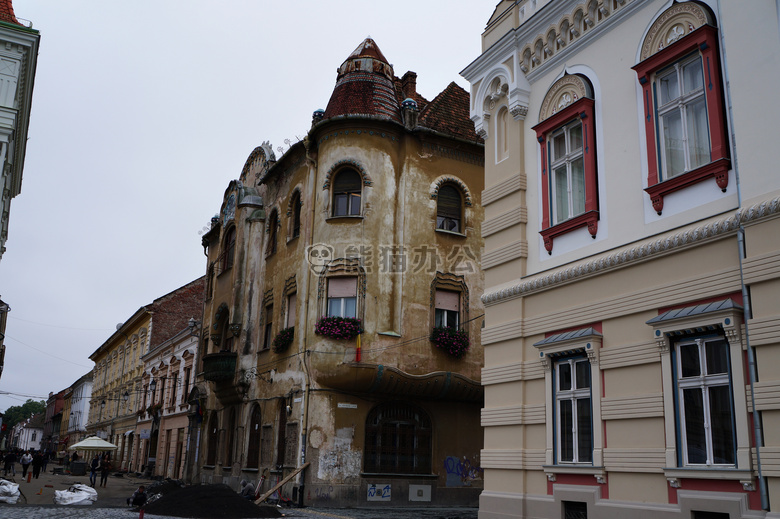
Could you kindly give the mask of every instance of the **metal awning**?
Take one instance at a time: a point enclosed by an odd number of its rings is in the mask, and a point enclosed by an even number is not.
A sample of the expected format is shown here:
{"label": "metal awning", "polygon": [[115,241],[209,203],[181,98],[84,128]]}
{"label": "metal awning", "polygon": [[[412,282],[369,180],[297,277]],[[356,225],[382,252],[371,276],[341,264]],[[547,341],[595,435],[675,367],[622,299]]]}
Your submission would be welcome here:
{"label": "metal awning", "polygon": [[592,327],[589,327],[553,335],[533,344],[534,347],[547,346],[557,343],[590,337],[602,337],[602,334],[597,331]]}
{"label": "metal awning", "polygon": [[646,324],[651,325],[656,325],[664,322],[704,315],[717,312],[732,310],[737,310],[741,311],[743,308],[730,299],[724,299],[724,300],[708,303],[667,311],[647,321]]}

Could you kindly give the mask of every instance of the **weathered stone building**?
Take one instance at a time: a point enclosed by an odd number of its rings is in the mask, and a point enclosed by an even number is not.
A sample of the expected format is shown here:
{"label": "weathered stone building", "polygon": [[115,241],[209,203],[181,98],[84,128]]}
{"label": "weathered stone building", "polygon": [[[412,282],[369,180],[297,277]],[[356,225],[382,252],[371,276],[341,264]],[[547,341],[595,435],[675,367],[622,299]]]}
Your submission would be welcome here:
{"label": "weathered stone building", "polygon": [[[430,102],[416,92],[416,73],[408,72],[399,79],[372,39],[365,40],[340,66],[328,109],[315,111],[309,133],[277,159],[267,143],[253,150],[238,180],[229,183],[222,207],[203,243],[209,257],[199,380],[191,395],[194,422],[201,423],[198,458],[190,458],[190,476],[204,483],[225,482],[237,487],[240,480],[264,481],[264,490],[301,467],[308,467],[283,489],[284,496],[303,503],[335,506],[475,503],[481,487],[479,411],[482,403],[480,341],[482,276],[480,272],[483,172],[483,147],[468,117],[468,94],[453,82]],[[431,340],[432,330],[442,335],[440,349]],[[463,352],[465,338],[472,346]]]}

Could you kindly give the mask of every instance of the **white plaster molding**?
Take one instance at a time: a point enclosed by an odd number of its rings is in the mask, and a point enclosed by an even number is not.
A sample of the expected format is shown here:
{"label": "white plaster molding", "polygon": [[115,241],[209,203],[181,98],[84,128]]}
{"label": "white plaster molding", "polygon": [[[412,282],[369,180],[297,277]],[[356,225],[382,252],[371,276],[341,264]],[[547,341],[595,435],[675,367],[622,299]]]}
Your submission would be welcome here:
{"label": "white plaster molding", "polygon": [[740,225],[756,222],[763,219],[780,215],[780,196],[739,210],[733,214],[696,227],[692,227],[654,240],[635,245],[628,245],[611,254],[605,255],[583,263],[547,274],[536,276],[531,279],[496,290],[486,292],[482,297],[483,304],[489,305],[527,295],[535,292],[623,267],[700,243],[735,233]]}

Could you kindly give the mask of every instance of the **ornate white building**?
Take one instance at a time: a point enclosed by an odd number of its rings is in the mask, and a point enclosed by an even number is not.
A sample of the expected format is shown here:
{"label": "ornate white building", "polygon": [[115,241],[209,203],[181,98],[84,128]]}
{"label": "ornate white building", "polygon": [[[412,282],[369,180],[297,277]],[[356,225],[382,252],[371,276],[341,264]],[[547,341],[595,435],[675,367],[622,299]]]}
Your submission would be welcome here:
{"label": "ornate white building", "polygon": [[771,100],[780,75],[778,2],[631,0],[569,1],[522,0],[499,2],[482,36],[483,53],[461,73],[471,82],[471,117],[486,143],[484,251],[486,326],[483,332],[485,405],[483,411],[485,488],[480,499],[480,519],[519,517],[698,518],[778,517],[769,508],[780,499],[780,377],[776,368],[780,355],[780,180],[771,142],[777,110]]}

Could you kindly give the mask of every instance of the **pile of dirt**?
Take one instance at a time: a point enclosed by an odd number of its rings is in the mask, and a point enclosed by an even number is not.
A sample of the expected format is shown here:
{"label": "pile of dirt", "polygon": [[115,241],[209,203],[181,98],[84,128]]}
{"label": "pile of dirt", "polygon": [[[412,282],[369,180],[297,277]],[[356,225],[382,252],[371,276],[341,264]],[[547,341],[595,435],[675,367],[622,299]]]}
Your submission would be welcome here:
{"label": "pile of dirt", "polygon": [[[228,486],[223,484],[207,485],[200,485],[183,487],[172,481],[168,481],[152,486],[148,489],[150,500],[143,509],[150,514],[192,518],[213,518],[236,519],[281,517],[282,515],[276,507],[255,505],[252,501],[243,498]],[[160,494],[159,498],[151,499],[154,494]]]}

